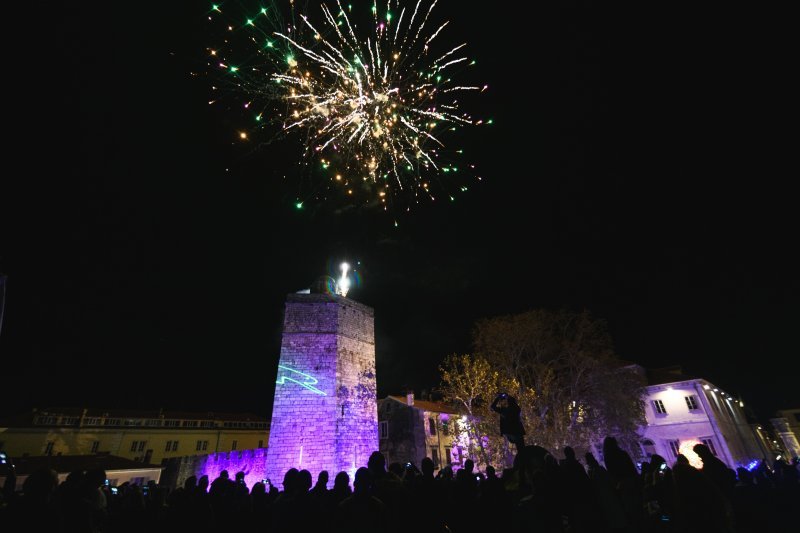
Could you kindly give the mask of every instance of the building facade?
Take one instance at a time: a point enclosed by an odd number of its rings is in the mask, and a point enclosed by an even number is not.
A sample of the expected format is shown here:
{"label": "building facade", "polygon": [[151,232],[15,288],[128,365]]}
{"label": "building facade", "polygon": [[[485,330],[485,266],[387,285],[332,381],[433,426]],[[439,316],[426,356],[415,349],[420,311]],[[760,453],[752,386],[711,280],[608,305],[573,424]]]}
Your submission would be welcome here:
{"label": "building facade", "polygon": [[704,379],[690,377],[683,374],[677,366],[669,369],[650,370],[646,371],[648,382],[645,397],[647,425],[642,430],[641,448],[643,460],[654,454],[658,454],[672,464],[681,453],[697,466],[699,460],[691,449],[697,443],[703,443],[730,468],[745,467],[754,461],[768,459],[768,450],[756,425],[749,422],[745,415],[743,402]]}
{"label": "building facade", "polygon": [[264,448],[267,444],[269,431],[266,418],[250,414],[235,414],[156,411],[129,411],[62,408],[50,408],[33,411],[10,420],[0,422],[0,448],[12,457],[107,454],[149,464],[159,464],[165,459],[193,455],[202,455],[224,451]]}
{"label": "building facade", "polygon": [[402,464],[410,462],[419,467],[423,458],[428,457],[433,459],[435,470],[448,465],[455,467],[460,466],[465,458],[463,448],[457,444],[455,420],[459,415],[456,410],[443,403],[424,400],[415,400],[413,392],[403,396],[388,396],[378,401],[379,433],[380,450],[387,459],[387,463],[397,462]]}
{"label": "building facade", "polygon": [[800,457],[800,409],[785,409],[787,410],[778,411],[775,418],[769,419],[780,442],[780,446],[787,456],[787,461],[791,461],[793,457]]}

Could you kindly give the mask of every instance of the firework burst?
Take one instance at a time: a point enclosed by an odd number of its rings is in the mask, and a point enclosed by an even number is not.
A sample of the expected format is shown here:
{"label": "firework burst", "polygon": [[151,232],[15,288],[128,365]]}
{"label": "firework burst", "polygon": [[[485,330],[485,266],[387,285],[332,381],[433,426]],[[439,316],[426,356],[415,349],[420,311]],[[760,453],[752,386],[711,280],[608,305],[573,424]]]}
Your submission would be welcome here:
{"label": "firework burst", "polygon": [[[483,92],[487,86],[453,83],[451,75],[475,63],[462,54],[467,43],[439,47],[450,21],[433,24],[431,15],[438,1],[416,0],[405,6],[400,0],[388,0],[384,6],[373,3],[367,32],[361,32],[350,5],[344,6],[338,1],[319,4],[319,20],[312,21],[311,15],[295,13],[291,2],[289,19],[282,19],[277,5],[261,9],[259,15],[239,26],[227,25],[229,33],[245,29],[256,53],[248,60],[234,64],[220,56],[231,54],[236,38],[225,39],[227,54],[217,49],[210,50],[212,67],[226,74],[227,82],[244,101],[244,107],[255,114],[256,127],[268,130],[278,124],[280,133],[297,135],[303,142],[303,160],[323,178],[316,192],[333,190],[371,205],[407,204],[444,193],[452,200],[453,189],[467,191],[467,180],[447,180],[451,190],[441,187],[444,175],[474,176],[473,166],[456,158],[464,151],[448,147],[450,132],[464,126],[482,124],[459,107],[465,94]],[[222,14],[221,6],[215,5],[210,14]],[[248,141],[247,131],[240,131],[240,139]]]}

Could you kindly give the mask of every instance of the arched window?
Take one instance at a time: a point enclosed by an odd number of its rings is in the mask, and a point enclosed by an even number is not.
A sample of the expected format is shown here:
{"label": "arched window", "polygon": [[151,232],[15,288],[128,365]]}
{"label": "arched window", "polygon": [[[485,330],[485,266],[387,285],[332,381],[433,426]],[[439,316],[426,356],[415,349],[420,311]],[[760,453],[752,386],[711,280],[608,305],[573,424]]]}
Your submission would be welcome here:
{"label": "arched window", "polygon": [[649,439],[643,439],[641,442],[642,447],[645,457],[650,457],[656,453],[655,445],[653,441]]}

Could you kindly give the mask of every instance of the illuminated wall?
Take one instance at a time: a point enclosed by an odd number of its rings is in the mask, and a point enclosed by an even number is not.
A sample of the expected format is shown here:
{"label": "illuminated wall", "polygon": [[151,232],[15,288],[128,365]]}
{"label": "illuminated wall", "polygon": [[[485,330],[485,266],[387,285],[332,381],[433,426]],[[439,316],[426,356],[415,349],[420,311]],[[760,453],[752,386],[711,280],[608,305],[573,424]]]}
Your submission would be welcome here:
{"label": "illuminated wall", "polygon": [[315,479],[320,470],[328,470],[331,482],[339,471],[347,471],[352,479],[357,468],[365,465],[370,454],[378,448],[377,407],[375,370],[374,315],[371,308],[340,296],[325,294],[290,294],[287,298],[280,357],[277,376],[267,456],[266,475],[281,489],[284,473],[292,467],[309,470]]}
{"label": "illuminated wall", "polygon": [[[196,476],[198,479],[204,475],[208,476],[210,481],[216,479],[223,470],[227,470],[232,481],[235,477],[236,473],[240,471],[245,473],[245,483],[251,490],[255,483],[267,478],[265,463],[266,449],[253,449],[248,450],[224,452],[201,456],[185,457],[180,459],[179,469],[175,487],[183,486],[185,480],[190,476]],[[276,479],[270,478],[274,484]]]}

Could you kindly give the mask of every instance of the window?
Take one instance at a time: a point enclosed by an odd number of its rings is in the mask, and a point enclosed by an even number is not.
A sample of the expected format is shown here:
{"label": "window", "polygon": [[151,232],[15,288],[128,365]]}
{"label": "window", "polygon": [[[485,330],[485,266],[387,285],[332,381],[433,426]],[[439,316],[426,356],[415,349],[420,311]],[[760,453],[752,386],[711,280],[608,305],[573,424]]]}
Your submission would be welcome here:
{"label": "window", "polygon": [[196,451],[203,451],[207,450],[208,446],[208,441],[206,440],[204,441],[198,440],[196,446]]}
{"label": "window", "polygon": [[203,440],[202,451],[206,451],[208,448],[208,440],[204,441]]}
{"label": "window", "polygon": [[183,427],[198,427],[198,421],[194,420],[187,420],[183,421]]}
{"label": "window", "polygon": [[258,448],[262,448],[264,447],[263,444],[263,440],[259,440],[258,443]]}
{"label": "window", "polygon": [[642,439],[641,443],[645,457],[650,457],[656,453],[655,446],[654,442],[649,439]]}
{"label": "window", "polygon": [[380,439],[387,439],[388,437],[388,421],[380,421],[379,425],[380,431]]}
{"label": "window", "polygon": [[442,432],[444,435],[449,436],[450,434],[450,427],[449,420],[442,420],[441,426]]}
{"label": "window", "polygon": [[91,453],[97,453],[99,448],[99,441],[93,441],[91,447]]}
{"label": "window", "polygon": [[451,447],[445,447],[445,460],[448,466],[452,464],[452,462]]}
{"label": "window", "polygon": [[136,452],[139,444],[139,441],[132,441],[130,451],[132,452]]}
{"label": "window", "polygon": [[95,426],[99,425],[99,419],[95,417],[91,417],[93,418],[85,418],[84,421],[84,425],[87,426]]}
{"label": "window", "polygon": [[65,417],[61,420],[62,425],[77,425],[80,418],[76,417]]}
{"label": "window", "polygon": [[139,442],[138,451],[140,452],[144,451],[145,445],[146,445],[146,441],[141,441]]}
{"label": "window", "polygon": [[432,459],[434,466],[434,468],[439,468],[440,464],[439,457],[439,453],[438,449],[433,449],[431,450],[432,454]]}
{"label": "window", "polygon": [[162,421],[158,419],[147,419],[145,423],[146,426],[154,427],[158,427],[161,426]]}
{"label": "window", "polygon": [[177,427],[181,424],[179,420],[165,420],[164,422],[164,426],[167,427]]}
{"label": "window", "polygon": [[673,454],[676,458],[680,453],[679,446],[681,441],[677,440],[669,440],[668,443],[670,449]]}
{"label": "window", "polygon": [[165,451],[167,452],[171,451],[172,443],[173,441],[170,440],[166,442],[166,443]]}
{"label": "window", "polygon": [[712,454],[716,456],[717,454],[713,439],[712,437],[705,437],[701,439],[702,443],[707,446],[712,453]]}
{"label": "window", "polygon": [[699,406],[696,395],[689,395],[691,396],[686,396],[685,399],[687,406],[690,411],[693,410],[699,410]]}
{"label": "window", "polygon": [[174,452],[178,450],[178,442],[180,442],[176,440],[172,442],[172,451]]}
{"label": "window", "polygon": [[103,422],[105,426],[117,426],[121,425],[121,420],[119,419],[107,419]]}
{"label": "window", "polygon": [[231,450],[237,450],[238,446],[238,441],[236,440],[232,440],[231,445]]}
{"label": "window", "polygon": [[436,434],[436,422],[435,418],[431,417],[430,419],[429,417],[429,432],[431,436],[435,436]]}
{"label": "window", "polygon": [[54,446],[54,441],[47,441],[46,446],[44,454],[47,455],[52,455],[53,450]]}
{"label": "window", "polygon": [[662,400],[653,400],[652,403],[655,413],[660,414],[667,414],[667,412],[663,403]]}
{"label": "window", "polygon": [[197,442],[196,440],[196,451],[201,451],[202,447],[202,441],[198,440]]}

